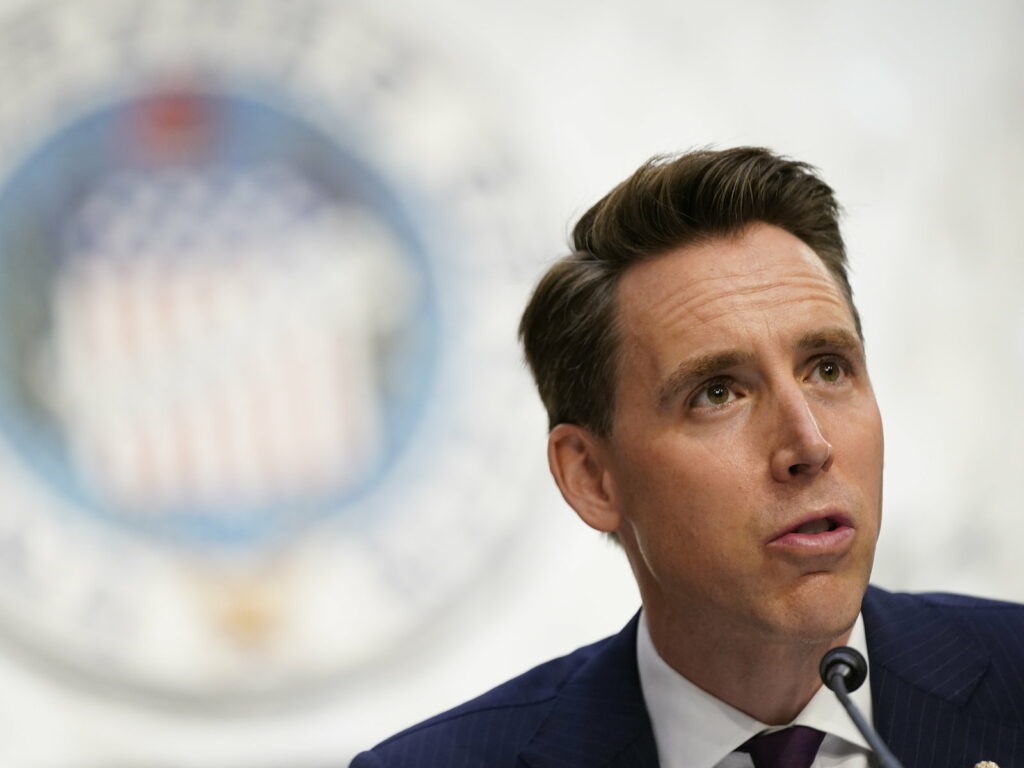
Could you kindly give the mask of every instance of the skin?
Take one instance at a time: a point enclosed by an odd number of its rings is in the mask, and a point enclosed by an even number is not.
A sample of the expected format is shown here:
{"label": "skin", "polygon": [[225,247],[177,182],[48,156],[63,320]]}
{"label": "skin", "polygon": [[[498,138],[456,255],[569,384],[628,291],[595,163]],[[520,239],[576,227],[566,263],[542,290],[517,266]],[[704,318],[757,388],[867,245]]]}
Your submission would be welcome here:
{"label": "skin", "polygon": [[830,274],[807,244],[777,227],[757,223],[738,236],[679,248],[631,267],[622,277],[617,294],[621,344],[612,432],[603,438],[578,425],[560,424],[549,435],[549,463],[563,496],[589,526],[617,535],[633,568],[655,648],[671,666],[700,687],[764,723],[790,723],[820,687],[817,666],[824,651],[844,643],[857,616],[870,573],[881,516],[883,441],[881,420],[850,309]]}

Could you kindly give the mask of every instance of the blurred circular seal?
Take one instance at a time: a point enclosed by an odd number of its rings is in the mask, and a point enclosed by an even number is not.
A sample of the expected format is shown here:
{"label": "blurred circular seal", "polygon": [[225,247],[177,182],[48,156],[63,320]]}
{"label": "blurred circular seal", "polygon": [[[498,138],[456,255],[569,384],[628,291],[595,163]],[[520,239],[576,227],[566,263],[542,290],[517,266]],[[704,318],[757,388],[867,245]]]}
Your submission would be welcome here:
{"label": "blurred circular seal", "polygon": [[301,0],[104,2],[30,4],[0,24],[0,113],[0,339],[0,621],[6,637],[50,665],[85,679],[170,700],[228,704],[284,694],[368,668],[436,618],[491,567],[531,506],[527,491],[539,468],[520,448],[525,431],[540,429],[513,337],[527,275],[524,217],[515,161],[462,82],[423,48],[352,5]]}

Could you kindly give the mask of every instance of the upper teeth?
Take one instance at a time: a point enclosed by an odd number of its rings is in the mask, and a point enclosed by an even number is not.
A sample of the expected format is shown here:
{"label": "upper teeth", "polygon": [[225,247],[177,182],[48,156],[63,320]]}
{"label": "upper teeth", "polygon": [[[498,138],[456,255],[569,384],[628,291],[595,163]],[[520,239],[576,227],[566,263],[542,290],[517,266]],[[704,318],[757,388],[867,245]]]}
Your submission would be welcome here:
{"label": "upper teeth", "polygon": [[826,532],[830,530],[830,522],[826,519],[822,518],[803,524],[796,529],[796,533],[805,534],[816,534]]}

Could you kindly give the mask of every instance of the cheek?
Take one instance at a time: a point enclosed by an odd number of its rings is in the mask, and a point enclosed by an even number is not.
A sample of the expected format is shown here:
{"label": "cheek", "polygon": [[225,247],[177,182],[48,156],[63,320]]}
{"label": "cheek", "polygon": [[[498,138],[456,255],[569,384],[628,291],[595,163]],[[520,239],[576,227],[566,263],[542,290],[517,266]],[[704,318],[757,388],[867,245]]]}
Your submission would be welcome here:
{"label": "cheek", "polygon": [[754,492],[748,473],[737,472],[735,464],[717,459],[696,464],[684,462],[661,465],[652,462],[645,465],[642,479],[634,485],[629,510],[634,522],[638,547],[652,554],[660,552],[668,559],[685,557],[688,563],[714,569],[750,538],[750,529],[756,525],[756,515],[751,513],[750,502]]}
{"label": "cheek", "polygon": [[[724,505],[729,497],[737,493],[737,487],[747,481],[734,452],[689,441],[684,442],[665,439],[650,441],[630,454],[621,474],[627,490],[626,508],[639,514],[673,517],[678,524],[690,521],[694,515],[677,513],[685,509],[695,510]],[[693,521],[698,528],[699,521]]]}
{"label": "cheek", "polygon": [[878,535],[881,523],[881,517],[884,457],[884,440],[881,422],[876,410],[847,418],[841,428],[842,442],[836,446],[837,458],[841,472],[840,477],[864,512],[863,522],[874,525],[874,536]]}
{"label": "cheek", "polygon": [[757,521],[749,506],[768,467],[764,459],[758,460],[752,442],[742,429],[729,429],[698,439],[669,430],[621,445],[615,468],[620,507],[633,530],[637,545],[647,558],[678,557],[685,553],[689,562],[704,562],[712,568],[748,538]]}
{"label": "cheek", "polygon": [[879,417],[868,414],[861,420],[852,422],[847,428],[850,439],[850,452],[849,461],[856,467],[858,475],[863,483],[872,483],[880,485],[884,459],[884,440],[881,422]]}

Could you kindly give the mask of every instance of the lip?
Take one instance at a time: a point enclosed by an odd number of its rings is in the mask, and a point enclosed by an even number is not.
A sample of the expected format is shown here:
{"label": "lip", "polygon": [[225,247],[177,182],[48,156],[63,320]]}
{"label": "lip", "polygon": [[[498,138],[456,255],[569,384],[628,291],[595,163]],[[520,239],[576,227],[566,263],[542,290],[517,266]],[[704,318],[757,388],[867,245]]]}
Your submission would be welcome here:
{"label": "lip", "polygon": [[[788,525],[769,540],[768,547],[773,550],[784,551],[795,554],[818,555],[841,555],[849,549],[856,535],[855,527],[849,515],[838,511],[829,510],[815,513]],[[827,520],[832,525],[830,530],[818,533],[797,533],[798,528],[820,520]]]}

